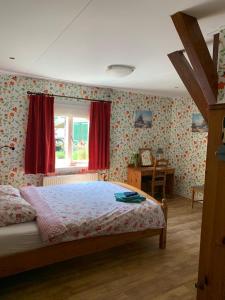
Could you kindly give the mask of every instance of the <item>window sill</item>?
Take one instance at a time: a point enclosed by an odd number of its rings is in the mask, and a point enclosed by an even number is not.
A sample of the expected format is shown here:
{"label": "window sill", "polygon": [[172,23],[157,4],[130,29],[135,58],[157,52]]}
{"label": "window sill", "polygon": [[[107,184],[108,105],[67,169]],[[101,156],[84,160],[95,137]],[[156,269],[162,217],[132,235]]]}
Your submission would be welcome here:
{"label": "window sill", "polygon": [[62,167],[60,166],[56,167],[56,174],[58,175],[63,174],[80,173],[81,173],[82,168],[83,169],[87,169],[88,165],[80,164],[81,165],[72,166],[74,165],[68,166],[62,166]]}

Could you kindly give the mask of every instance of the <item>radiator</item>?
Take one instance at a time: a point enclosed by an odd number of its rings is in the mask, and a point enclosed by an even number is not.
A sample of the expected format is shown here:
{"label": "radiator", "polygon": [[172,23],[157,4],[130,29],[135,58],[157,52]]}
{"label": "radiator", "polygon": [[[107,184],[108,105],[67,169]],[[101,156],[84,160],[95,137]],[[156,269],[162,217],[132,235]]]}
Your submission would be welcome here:
{"label": "radiator", "polygon": [[98,174],[96,173],[86,173],[82,174],[78,174],[66,175],[48,176],[45,176],[43,179],[43,186],[53,185],[57,185],[64,184],[81,182],[90,181],[94,181],[98,180]]}

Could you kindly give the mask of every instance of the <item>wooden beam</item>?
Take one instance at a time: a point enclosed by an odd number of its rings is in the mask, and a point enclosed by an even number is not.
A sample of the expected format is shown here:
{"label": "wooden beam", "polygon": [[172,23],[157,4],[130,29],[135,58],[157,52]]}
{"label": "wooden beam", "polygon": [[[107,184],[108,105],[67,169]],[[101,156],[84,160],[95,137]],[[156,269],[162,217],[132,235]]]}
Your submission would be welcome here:
{"label": "wooden beam", "polygon": [[217,73],[214,66],[213,62],[200,28],[196,18],[188,15],[181,12],[178,12],[171,17],[185,49],[194,70],[196,80],[197,80],[206,99],[209,104],[213,104],[217,102]]}
{"label": "wooden beam", "polygon": [[213,46],[213,60],[214,66],[216,70],[217,73],[218,56],[219,50],[219,42],[220,42],[219,40],[220,34],[218,33],[214,35]]}
{"label": "wooden beam", "polygon": [[220,34],[218,33],[214,35],[213,46],[213,59],[214,67],[216,71],[217,77],[217,91],[216,96],[218,96],[218,71],[217,73],[218,63],[219,48],[220,38]]}
{"label": "wooden beam", "polygon": [[191,96],[195,102],[198,108],[202,114],[207,123],[208,121],[208,104],[205,98],[200,86],[195,77],[194,72],[192,68],[184,55],[182,51],[177,51],[167,55],[169,58],[176,70],[187,89]]}

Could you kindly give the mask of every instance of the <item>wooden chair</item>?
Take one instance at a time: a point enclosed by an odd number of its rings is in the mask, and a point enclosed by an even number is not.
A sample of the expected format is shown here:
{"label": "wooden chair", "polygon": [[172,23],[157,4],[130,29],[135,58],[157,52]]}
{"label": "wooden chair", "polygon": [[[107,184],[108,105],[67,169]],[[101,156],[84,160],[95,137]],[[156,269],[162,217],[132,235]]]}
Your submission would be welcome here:
{"label": "wooden chair", "polygon": [[154,164],[153,168],[153,172],[152,177],[150,182],[151,194],[154,197],[156,187],[162,187],[163,197],[164,199],[166,196],[166,191],[165,193],[166,185],[166,177],[168,165],[168,160],[164,159],[156,160],[156,158]]}
{"label": "wooden chair", "polygon": [[204,185],[200,185],[202,186],[193,186],[192,189],[192,209],[194,205],[194,202],[203,202],[203,200],[195,200],[195,195],[196,193],[200,193],[204,195]]}

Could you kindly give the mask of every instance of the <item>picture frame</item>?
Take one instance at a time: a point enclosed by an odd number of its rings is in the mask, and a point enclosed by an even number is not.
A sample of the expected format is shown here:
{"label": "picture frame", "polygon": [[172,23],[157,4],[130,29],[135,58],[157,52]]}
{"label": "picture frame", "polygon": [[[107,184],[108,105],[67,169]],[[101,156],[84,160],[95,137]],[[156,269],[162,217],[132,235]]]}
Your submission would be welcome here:
{"label": "picture frame", "polygon": [[138,110],[135,112],[134,121],[134,127],[137,128],[151,128],[152,126],[152,111],[144,110]]}
{"label": "picture frame", "polygon": [[203,117],[201,113],[193,113],[192,116],[192,132],[203,133],[208,132],[208,127],[206,122]]}
{"label": "picture frame", "polygon": [[150,148],[142,148],[140,149],[139,150],[140,162],[141,166],[152,166],[153,164],[153,157],[152,152]]}

